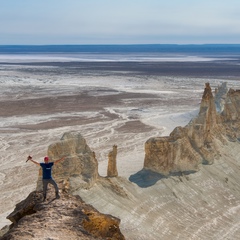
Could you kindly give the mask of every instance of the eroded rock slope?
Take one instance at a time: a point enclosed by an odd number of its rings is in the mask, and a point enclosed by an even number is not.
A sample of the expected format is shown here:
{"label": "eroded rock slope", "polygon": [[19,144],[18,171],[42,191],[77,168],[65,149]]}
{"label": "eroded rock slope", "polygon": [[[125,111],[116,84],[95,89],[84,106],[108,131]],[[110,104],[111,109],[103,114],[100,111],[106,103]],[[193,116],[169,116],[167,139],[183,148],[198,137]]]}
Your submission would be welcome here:
{"label": "eroded rock slope", "polygon": [[240,91],[230,89],[225,97],[225,91],[223,91],[221,87],[217,90],[218,96],[217,102],[221,102],[222,110],[219,114],[217,111],[214,97],[209,83],[207,83],[203,95],[198,116],[191,121],[184,127],[176,127],[170,135],[165,137],[156,137],[148,139],[145,145],[145,153],[144,168],[166,175],[173,173],[182,173],[192,171],[198,171],[201,164],[211,164],[220,157],[218,142],[220,140],[223,144],[228,141],[238,141],[240,134],[239,124],[240,122]]}

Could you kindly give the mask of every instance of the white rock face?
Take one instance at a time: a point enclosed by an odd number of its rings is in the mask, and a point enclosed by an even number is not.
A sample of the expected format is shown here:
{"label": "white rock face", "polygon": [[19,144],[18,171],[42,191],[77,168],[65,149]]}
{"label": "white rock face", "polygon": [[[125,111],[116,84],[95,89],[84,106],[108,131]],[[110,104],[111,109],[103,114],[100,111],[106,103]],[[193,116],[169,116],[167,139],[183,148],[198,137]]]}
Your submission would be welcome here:
{"label": "white rock face", "polygon": [[129,177],[131,182],[126,179],[120,177],[98,182],[88,191],[80,189],[74,193],[81,196],[83,200],[91,204],[101,212],[111,214],[121,219],[120,228],[125,237],[132,240],[147,239],[156,240],[161,239],[165,240],[174,239],[203,239],[226,240],[224,239],[238,240],[240,235],[240,176],[239,171],[240,167],[239,146],[239,142],[230,142],[226,144],[219,142],[219,146],[221,157],[211,165],[201,165],[199,172],[168,177],[148,171],[141,171]]}

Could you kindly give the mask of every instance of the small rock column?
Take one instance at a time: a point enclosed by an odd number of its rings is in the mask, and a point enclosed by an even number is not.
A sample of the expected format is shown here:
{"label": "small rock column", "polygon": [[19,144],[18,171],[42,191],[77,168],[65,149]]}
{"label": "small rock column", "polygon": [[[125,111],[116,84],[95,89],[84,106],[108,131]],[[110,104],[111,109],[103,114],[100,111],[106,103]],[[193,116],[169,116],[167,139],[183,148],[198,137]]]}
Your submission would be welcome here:
{"label": "small rock column", "polygon": [[117,153],[117,145],[114,145],[113,148],[113,150],[109,152],[108,157],[108,163],[107,176],[110,177],[116,177],[118,176],[117,165],[116,161]]}

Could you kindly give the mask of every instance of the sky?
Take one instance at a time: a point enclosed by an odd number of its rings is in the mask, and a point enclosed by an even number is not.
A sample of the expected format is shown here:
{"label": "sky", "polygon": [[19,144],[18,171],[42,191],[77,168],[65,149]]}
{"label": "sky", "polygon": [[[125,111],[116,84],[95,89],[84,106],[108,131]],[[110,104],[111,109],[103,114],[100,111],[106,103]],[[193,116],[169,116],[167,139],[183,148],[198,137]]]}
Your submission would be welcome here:
{"label": "sky", "polygon": [[217,43],[240,43],[240,0],[0,0],[0,45],[23,44],[33,44],[37,45],[52,44],[169,44],[194,44]]}

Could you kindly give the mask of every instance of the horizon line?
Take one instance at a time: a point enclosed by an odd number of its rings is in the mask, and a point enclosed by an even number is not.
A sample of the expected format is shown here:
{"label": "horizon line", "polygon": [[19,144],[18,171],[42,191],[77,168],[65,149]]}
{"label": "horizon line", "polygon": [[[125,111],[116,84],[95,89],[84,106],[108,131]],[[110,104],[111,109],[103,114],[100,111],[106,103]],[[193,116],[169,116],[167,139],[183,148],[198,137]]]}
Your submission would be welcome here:
{"label": "horizon line", "polygon": [[195,45],[199,46],[210,45],[240,45],[240,43],[106,43],[102,44],[98,43],[90,44],[85,43],[83,44],[73,44],[69,43],[65,44],[61,44],[55,43],[57,44],[0,44],[0,46],[131,46],[136,45],[140,46],[153,45],[171,45],[178,46]]}

